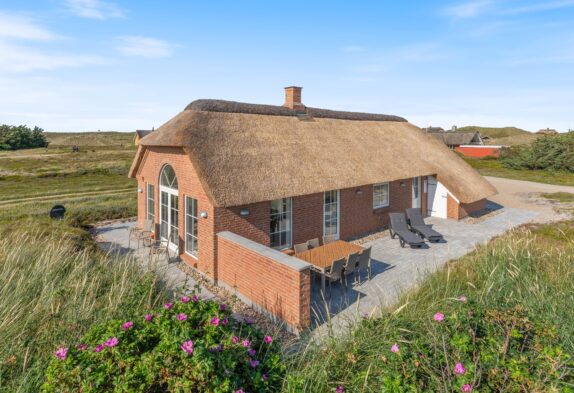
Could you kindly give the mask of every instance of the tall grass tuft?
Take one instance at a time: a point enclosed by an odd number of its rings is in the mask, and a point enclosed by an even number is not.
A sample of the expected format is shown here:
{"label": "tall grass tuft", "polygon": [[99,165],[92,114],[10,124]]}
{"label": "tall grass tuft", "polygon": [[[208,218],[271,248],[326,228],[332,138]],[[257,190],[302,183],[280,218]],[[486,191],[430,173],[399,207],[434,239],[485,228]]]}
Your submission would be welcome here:
{"label": "tall grass tuft", "polygon": [[94,246],[86,247],[87,237],[78,237],[79,229],[67,231],[65,223],[59,223],[64,227],[59,230],[49,230],[39,226],[34,229],[5,231],[0,239],[0,391],[30,392],[39,390],[48,358],[56,347],[63,345],[73,346],[92,324],[120,316],[126,318],[164,300],[165,293],[153,276],[144,273],[131,258],[112,258],[98,251]]}
{"label": "tall grass tuft", "polygon": [[[574,222],[561,223],[520,229],[495,240],[460,259],[450,263],[442,270],[424,279],[416,290],[405,293],[395,309],[386,310],[382,318],[361,320],[352,331],[329,338],[318,345],[311,344],[303,351],[291,357],[285,392],[315,392],[332,391],[339,387],[347,392],[404,391],[528,391],[573,391],[574,375]],[[461,361],[468,370],[461,376],[452,375],[455,361]],[[433,318],[438,311],[446,316],[442,323]],[[394,354],[392,346],[396,343],[401,350]]]}

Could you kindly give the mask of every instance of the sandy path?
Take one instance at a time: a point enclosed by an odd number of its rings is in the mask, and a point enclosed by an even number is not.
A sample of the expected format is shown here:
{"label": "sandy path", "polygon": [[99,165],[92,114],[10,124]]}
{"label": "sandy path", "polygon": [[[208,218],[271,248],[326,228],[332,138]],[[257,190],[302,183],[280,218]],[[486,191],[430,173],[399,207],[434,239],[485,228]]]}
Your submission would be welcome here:
{"label": "sandy path", "polygon": [[486,176],[485,178],[498,190],[499,194],[488,199],[503,206],[525,209],[538,212],[538,217],[533,221],[540,222],[546,222],[568,219],[571,217],[568,213],[556,211],[561,205],[540,197],[540,194],[545,193],[565,192],[574,194],[574,187],[539,183],[533,182]]}
{"label": "sandy path", "polygon": [[71,193],[51,195],[47,195],[34,197],[15,199],[0,201],[0,207],[7,207],[20,204],[32,202],[42,202],[49,201],[55,199],[68,200],[94,196],[108,196],[121,194],[134,193],[134,189],[124,189],[120,190],[106,190],[86,192],[76,193]]}

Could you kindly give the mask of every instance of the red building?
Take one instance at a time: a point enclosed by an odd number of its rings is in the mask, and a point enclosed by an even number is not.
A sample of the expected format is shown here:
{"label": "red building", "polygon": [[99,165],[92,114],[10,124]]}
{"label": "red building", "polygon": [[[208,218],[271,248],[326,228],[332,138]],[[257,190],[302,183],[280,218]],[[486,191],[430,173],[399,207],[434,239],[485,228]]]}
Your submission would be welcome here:
{"label": "red building", "polygon": [[465,156],[470,157],[480,158],[489,157],[499,157],[503,146],[475,145],[461,145],[456,147],[455,146],[455,151],[460,153]]}

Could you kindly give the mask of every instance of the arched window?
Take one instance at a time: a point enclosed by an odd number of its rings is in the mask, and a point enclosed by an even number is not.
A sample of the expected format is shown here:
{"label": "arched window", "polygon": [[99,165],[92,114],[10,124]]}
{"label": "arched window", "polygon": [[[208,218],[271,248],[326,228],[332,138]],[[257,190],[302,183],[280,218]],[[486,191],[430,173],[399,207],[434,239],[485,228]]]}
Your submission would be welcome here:
{"label": "arched window", "polygon": [[160,185],[171,189],[177,190],[178,188],[177,178],[175,172],[171,166],[166,164],[162,170],[160,178]]}

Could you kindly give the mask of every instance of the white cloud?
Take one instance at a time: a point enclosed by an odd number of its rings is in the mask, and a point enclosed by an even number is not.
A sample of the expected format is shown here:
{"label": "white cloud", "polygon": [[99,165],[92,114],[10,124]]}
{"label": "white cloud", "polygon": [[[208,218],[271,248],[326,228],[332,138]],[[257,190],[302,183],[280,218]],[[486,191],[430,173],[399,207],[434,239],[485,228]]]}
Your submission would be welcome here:
{"label": "white cloud", "polygon": [[0,38],[33,40],[40,41],[49,41],[58,38],[58,36],[46,29],[36,24],[34,20],[26,16],[11,14],[3,12],[0,12]]}
{"label": "white cloud", "polygon": [[125,12],[116,4],[99,0],[65,0],[65,4],[72,13],[80,17],[101,20],[113,18],[121,18],[125,17]]}
{"label": "white cloud", "polygon": [[138,36],[122,36],[117,38],[122,42],[117,48],[120,53],[126,56],[137,56],[149,58],[159,58],[168,57],[172,55],[175,45],[169,43],[165,41],[153,38]]}
{"label": "white cloud", "polygon": [[474,0],[448,7],[444,10],[444,14],[448,16],[452,17],[456,19],[464,19],[476,17],[491,6],[492,2],[491,0]]}
{"label": "white cloud", "polygon": [[518,7],[513,8],[502,11],[502,14],[509,14],[507,15],[518,14],[529,13],[554,10],[574,6],[574,0],[563,0],[559,1],[555,1],[545,2]]}
{"label": "white cloud", "polygon": [[343,51],[346,52],[350,53],[365,52],[366,50],[367,49],[361,46],[351,45],[352,46],[347,46],[342,48]]}
{"label": "white cloud", "polygon": [[0,53],[3,53],[0,57],[0,73],[17,73],[28,72],[38,70],[51,70],[61,68],[77,67],[105,63],[104,59],[98,56],[88,55],[74,55],[46,53],[30,48],[0,41]]}

